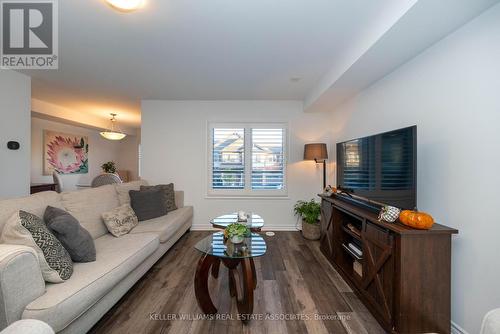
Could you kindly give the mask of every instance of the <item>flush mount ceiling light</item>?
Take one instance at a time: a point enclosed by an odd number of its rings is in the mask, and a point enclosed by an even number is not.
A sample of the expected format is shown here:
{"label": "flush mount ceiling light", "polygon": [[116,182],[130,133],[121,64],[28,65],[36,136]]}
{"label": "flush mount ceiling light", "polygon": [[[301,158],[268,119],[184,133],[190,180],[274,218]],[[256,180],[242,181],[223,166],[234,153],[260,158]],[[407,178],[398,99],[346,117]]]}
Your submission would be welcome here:
{"label": "flush mount ceiling light", "polygon": [[144,2],[144,0],[106,0],[106,1],[110,6],[119,11],[124,12],[131,12],[136,10],[143,6]]}
{"label": "flush mount ceiling light", "polygon": [[111,113],[112,118],[110,119],[111,123],[111,127],[107,130],[99,133],[101,136],[109,140],[121,140],[126,137],[126,134],[125,134],[121,131],[116,123],[116,118],[115,118],[117,114],[113,113]]}

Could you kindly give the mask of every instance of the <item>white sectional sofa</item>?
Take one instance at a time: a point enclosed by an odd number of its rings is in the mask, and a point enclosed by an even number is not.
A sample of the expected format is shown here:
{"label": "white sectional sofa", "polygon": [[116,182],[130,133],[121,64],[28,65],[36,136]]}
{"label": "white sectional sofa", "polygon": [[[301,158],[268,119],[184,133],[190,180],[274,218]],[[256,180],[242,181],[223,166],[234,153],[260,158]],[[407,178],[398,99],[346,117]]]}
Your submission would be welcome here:
{"label": "white sectional sofa", "polygon": [[101,214],[130,201],[128,190],[138,190],[144,181],[133,182],[59,194],[55,192],[44,192],[22,198],[0,201],[0,231],[10,216],[18,210],[24,210],[42,217],[45,209],[48,205],[65,209],[80,221],[81,225],[89,231],[95,241],[97,256],[96,262],[84,263],[74,263],[74,272],[70,279],[63,283],[53,284],[44,282],[34,250],[24,246],[0,244],[0,330],[19,319],[38,319],[50,325],[56,333],[85,333],[144,275],[192,225],[193,207],[183,205],[183,191],[176,191],[176,204],[178,209],[170,212],[165,216],[142,222],[127,235],[117,238],[109,233],[101,218]]}

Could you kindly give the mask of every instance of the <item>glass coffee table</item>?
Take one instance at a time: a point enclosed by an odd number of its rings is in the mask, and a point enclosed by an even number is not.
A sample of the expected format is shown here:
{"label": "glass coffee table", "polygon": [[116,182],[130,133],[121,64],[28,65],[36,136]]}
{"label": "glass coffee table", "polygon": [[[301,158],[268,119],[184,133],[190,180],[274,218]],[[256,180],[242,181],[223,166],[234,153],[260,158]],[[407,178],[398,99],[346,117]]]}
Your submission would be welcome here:
{"label": "glass coffee table", "polygon": [[214,228],[225,229],[229,225],[233,223],[238,223],[242,224],[247,225],[252,232],[260,232],[264,225],[264,221],[261,216],[253,213],[247,215],[247,222],[238,222],[238,213],[232,213],[230,214],[222,215],[213,219],[210,222]]}
{"label": "glass coffee table", "polygon": [[[230,240],[225,240],[223,232],[218,232],[206,237],[197,243],[195,247],[201,254],[196,271],[194,283],[195,287],[195,295],[199,306],[205,314],[216,314],[217,310],[212,301],[208,287],[208,281],[211,267],[214,278],[218,277],[218,264],[222,263],[229,269],[229,289],[231,297],[235,297],[237,302],[237,308],[243,322],[250,320],[250,316],[253,312],[253,294],[257,284],[256,272],[253,258],[263,256],[266,252],[267,247],[265,241],[260,235],[253,233],[240,244],[233,244]],[[217,265],[217,275],[214,275],[213,265]]]}

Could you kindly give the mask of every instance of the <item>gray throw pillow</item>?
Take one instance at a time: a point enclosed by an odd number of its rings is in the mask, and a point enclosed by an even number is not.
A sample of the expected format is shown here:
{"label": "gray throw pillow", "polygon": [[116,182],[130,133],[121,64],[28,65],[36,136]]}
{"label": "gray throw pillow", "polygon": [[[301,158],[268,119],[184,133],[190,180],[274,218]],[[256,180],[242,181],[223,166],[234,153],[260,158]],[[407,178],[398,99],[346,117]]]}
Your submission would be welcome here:
{"label": "gray throw pillow", "polygon": [[88,231],[81,226],[77,219],[67,212],[61,209],[49,206],[48,206],[44,214],[44,219],[45,223],[49,229],[61,243],[68,252],[74,262],[91,262],[96,260],[96,251],[94,241]]}
{"label": "gray throw pillow", "polygon": [[146,186],[140,186],[140,190],[142,190],[159,189],[163,191],[165,198],[166,205],[169,212],[177,209],[175,202],[175,196],[174,185],[175,184],[172,183],[164,185]]}
{"label": "gray throw pillow", "polygon": [[131,206],[135,213],[139,221],[147,220],[159,217],[167,214],[167,209],[166,205],[163,191],[159,189],[151,189],[147,190],[142,190],[140,191],[130,190],[129,193],[131,201]]}

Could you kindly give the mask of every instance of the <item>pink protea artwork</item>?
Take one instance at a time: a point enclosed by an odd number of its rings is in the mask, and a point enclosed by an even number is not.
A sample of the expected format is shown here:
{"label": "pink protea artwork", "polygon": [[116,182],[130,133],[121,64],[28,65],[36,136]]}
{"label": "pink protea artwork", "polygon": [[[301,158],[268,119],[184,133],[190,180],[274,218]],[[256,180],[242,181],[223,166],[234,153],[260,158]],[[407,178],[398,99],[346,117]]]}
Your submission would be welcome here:
{"label": "pink protea artwork", "polygon": [[77,174],[88,173],[88,138],[84,136],[73,135],[51,132],[53,131],[45,131],[44,173],[47,175],[51,174],[54,170],[62,174]]}

